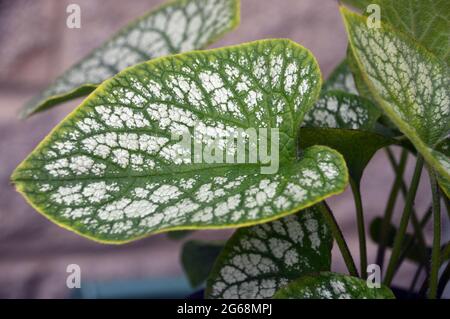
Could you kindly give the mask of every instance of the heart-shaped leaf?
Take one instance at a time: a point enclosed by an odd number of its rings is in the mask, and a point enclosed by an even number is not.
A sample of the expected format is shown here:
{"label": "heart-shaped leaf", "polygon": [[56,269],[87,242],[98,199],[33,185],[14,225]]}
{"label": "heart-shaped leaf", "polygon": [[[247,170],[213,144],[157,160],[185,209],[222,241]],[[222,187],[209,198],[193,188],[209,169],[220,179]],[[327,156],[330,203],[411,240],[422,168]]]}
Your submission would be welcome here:
{"label": "heart-shaped leaf", "polygon": [[314,206],[306,210],[273,222],[237,230],[227,243],[215,264],[208,280],[205,294],[207,298],[245,299],[252,298],[271,298],[276,291],[301,275],[313,271],[329,270],[331,265],[332,238],[329,230],[322,218],[321,214]]}
{"label": "heart-shaped leaf", "polygon": [[385,286],[369,288],[365,280],[346,275],[328,272],[322,272],[318,274],[306,275],[291,283],[277,292],[274,297],[276,299],[395,299],[395,296],[389,288]]}
{"label": "heart-shaped leaf", "polygon": [[379,5],[380,9],[380,16],[381,20],[390,24],[400,31],[408,34],[421,44],[436,56],[450,65],[450,2],[446,0],[340,0],[343,2],[351,5],[359,9],[366,14],[373,14],[373,10],[367,10],[369,5]]}
{"label": "heart-shaped leaf", "polygon": [[102,82],[129,66],[157,57],[191,50],[204,48],[225,33],[236,27],[239,22],[239,0],[174,0],[146,14],[122,29],[98,48],[93,51],[59,77],[44,91],[28,103],[22,111],[21,116],[26,117],[71,99],[89,94]]}
{"label": "heart-shaped leaf", "polygon": [[224,247],[225,243],[221,241],[212,241],[190,240],[183,245],[181,257],[181,263],[192,287],[197,287],[206,281],[211,271],[215,261]]}
{"label": "heart-shaped leaf", "polygon": [[450,110],[449,71],[446,65],[408,37],[398,32],[386,24],[381,24],[380,28],[369,27],[366,23],[366,18],[351,12],[345,8],[341,8],[348,34],[351,48],[363,77],[372,94],[386,114],[399,129],[406,135],[429,164],[445,179],[450,179],[450,159],[435,149],[437,144],[448,136],[450,129]]}
{"label": "heart-shaped leaf", "polygon": [[[91,238],[108,242],[124,242],[150,234],[169,230],[234,227],[270,221],[298,211],[344,190],[348,182],[348,175],[343,156],[326,146],[314,146],[302,151],[298,158],[297,142],[300,123],[320,93],[320,72],[316,61],[308,50],[289,40],[265,40],[227,48],[195,52],[155,59],[127,69],[101,85],[41,143],[15,171],[12,178],[18,189],[36,209],[58,224]],[[238,147],[239,139],[246,148]]]}

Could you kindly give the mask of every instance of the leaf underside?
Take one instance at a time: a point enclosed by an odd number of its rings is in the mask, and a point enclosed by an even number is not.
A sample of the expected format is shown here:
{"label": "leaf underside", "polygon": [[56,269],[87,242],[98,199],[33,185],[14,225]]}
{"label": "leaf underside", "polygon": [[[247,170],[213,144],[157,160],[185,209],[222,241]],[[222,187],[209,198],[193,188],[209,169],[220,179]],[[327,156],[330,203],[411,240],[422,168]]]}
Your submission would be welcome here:
{"label": "leaf underside", "polygon": [[[58,224],[90,238],[106,242],[125,242],[153,233],[172,230],[245,226],[268,221],[296,212],[343,190],[348,182],[347,170],[343,158],[339,153],[324,146],[314,146],[303,151],[301,157],[297,159],[296,141],[300,122],[320,93],[320,73],[317,63],[309,51],[288,40],[266,40],[215,50],[194,52],[157,59],[129,68],[101,85],[44,140],[14,172],[12,179],[18,189],[37,210]],[[214,137],[235,137],[240,129],[255,128],[279,128],[279,170],[274,174],[261,174],[262,162],[249,163],[247,154],[245,163],[196,163],[189,144],[187,148],[170,137],[190,131],[205,152]],[[219,143],[216,152],[235,157],[236,149]]]}
{"label": "leaf underside", "polygon": [[344,156],[351,177],[355,182],[359,183],[365,168],[377,150],[383,147],[393,144],[394,141],[379,134],[366,131],[345,129],[325,128],[302,128],[300,132],[299,142],[300,148],[307,148],[314,145],[324,145],[336,150]]}
{"label": "leaf underside", "polygon": [[26,117],[77,97],[84,96],[95,90],[100,83],[116,74],[127,67],[153,58],[181,52],[204,48],[225,33],[236,27],[239,22],[239,0],[174,0],[146,14],[122,29],[100,47],[93,51],[59,77],[45,90],[38,96],[32,99],[21,111],[21,116]]}
{"label": "leaf underside", "polygon": [[322,273],[302,276],[301,278],[278,291],[273,298],[278,299],[395,299],[395,297],[390,289],[382,284],[380,288],[369,288],[365,280],[359,278],[346,275],[328,272],[320,272]]}
{"label": "leaf underside", "polygon": [[406,135],[429,164],[445,179],[450,179],[450,159],[436,149],[436,145],[446,138],[450,130],[450,110],[449,71],[447,66],[412,40],[385,24],[378,28],[369,28],[366,23],[366,19],[341,7],[349,37],[351,48],[364,80],[375,98],[386,114],[399,129]]}
{"label": "leaf underside", "polygon": [[192,287],[196,287],[205,282],[209,275],[216,259],[224,247],[225,243],[220,241],[214,241],[190,240],[183,245],[181,257],[181,261],[185,273]]}
{"label": "leaf underside", "polygon": [[278,289],[284,286],[290,281],[296,279],[303,274],[314,271],[329,270],[331,265],[332,238],[330,232],[322,218],[320,212],[314,206],[305,210],[270,223],[263,224],[237,230],[226,245],[216,262],[207,283],[205,294],[207,298],[245,299],[252,298],[271,298]]}

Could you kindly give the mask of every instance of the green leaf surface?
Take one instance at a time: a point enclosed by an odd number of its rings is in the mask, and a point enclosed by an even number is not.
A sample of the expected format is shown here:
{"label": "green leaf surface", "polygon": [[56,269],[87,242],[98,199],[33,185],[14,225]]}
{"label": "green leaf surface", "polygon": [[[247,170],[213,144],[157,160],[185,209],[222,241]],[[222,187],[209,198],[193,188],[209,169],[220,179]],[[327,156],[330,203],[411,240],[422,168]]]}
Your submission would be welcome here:
{"label": "green leaf surface", "polygon": [[366,14],[371,14],[366,9],[368,5],[373,4],[379,5],[381,10],[380,14],[381,20],[390,24],[400,31],[406,33],[412,37],[431,52],[450,66],[450,2],[447,0],[340,0],[343,2],[351,5],[359,9]]}
{"label": "green leaf surface", "polygon": [[311,110],[305,117],[304,124],[305,127],[340,128],[347,129],[373,130],[376,122],[380,115],[380,112],[372,102],[362,97],[341,91],[329,91],[322,94],[320,98]]}
{"label": "green leaf surface", "polygon": [[276,291],[301,275],[313,271],[329,270],[331,266],[332,237],[319,211],[314,206],[296,214],[268,223],[237,230],[226,244],[222,252],[218,258],[208,279],[205,294],[207,298],[245,299],[254,298],[271,298]]}
{"label": "green leaf surface", "polygon": [[365,131],[344,129],[324,128],[302,128],[300,132],[299,144],[301,148],[307,148],[314,145],[324,145],[336,150],[343,155],[347,164],[351,178],[355,181],[359,182],[366,166],[377,150],[394,143],[394,141],[379,134]]}
{"label": "green leaf surface", "polygon": [[[58,224],[95,240],[118,243],[133,240],[149,234],[172,230],[235,227],[267,222],[298,211],[344,190],[348,182],[348,173],[343,157],[335,151],[325,146],[314,146],[304,150],[299,158],[296,146],[301,121],[319,95],[321,78],[317,63],[309,51],[293,42],[281,39],[260,41],[221,49],[194,52],[151,60],[126,70],[101,85],[45,139],[13,173],[12,179],[18,189],[37,210]],[[247,130],[253,128],[278,128],[279,140],[272,139],[271,151],[279,150],[279,161],[249,161],[251,137]],[[244,163],[236,163],[236,147],[210,141],[218,136],[233,138],[241,133],[247,146]],[[213,153],[209,148],[214,144],[214,154],[222,154],[218,161],[197,161],[191,142],[203,149],[203,154]],[[172,137],[191,132],[188,145]],[[263,171],[276,162],[280,167],[273,172]],[[224,157],[231,157],[234,161],[223,163]],[[258,139],[265,139],[262,133]]]}
{"label": "green leaf surface", "polygon": [[369,288],[365,280],[359,278],[346,275],[328,272],[323,272],[316,274],[306,275],[291,283],[277,292],[274,297],[276,299],[395,299],[395,296],[389,288],[383,285],[379,288]]}
{"label": "green leaf surface", "polygon": [[119,31],[101,46],[93,51],[61,75],[45,90],[38,96],[32,99],[22,110],[21,116],[26,117],[77,97],[84,96],[96,89],[99,84],[127,67],[153,58],[196,49],[202,49],[239,24],[239,0],[174,0],[146,14]]}
{"label": "green leaf surface", "polygon": [[190,240],[183,245],[181,257],[181,262],[185,273],[192,287],[197,287],[206,281],[211,271],[215,261],[224,247],[225,243],[221,241]]}
{"label": "green leaf surface", "polygon": [[396,126],[406,135],[429,164],[444,178],[450,179],[450,159],[435,149],[437,144],[446,138],[450,130],[450,111],[449,70],[447,66],[423,48],[418,45],[409,38],[398,32],[388,25],[382,24],[380,28],[369,28],[366,24],[366,18],[341,8],[353,53],[367,85],[380,106]]}

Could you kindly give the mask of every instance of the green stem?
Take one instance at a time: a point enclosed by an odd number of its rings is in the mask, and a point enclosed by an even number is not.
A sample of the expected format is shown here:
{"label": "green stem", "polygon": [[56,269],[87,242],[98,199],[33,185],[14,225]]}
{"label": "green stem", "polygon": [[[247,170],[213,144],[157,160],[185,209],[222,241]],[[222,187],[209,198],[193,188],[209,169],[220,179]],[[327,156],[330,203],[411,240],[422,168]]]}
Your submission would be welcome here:
{"label": "green stem", "polygon": [[[428,255],[427,246],[423,232],[423,226],[421,226],[416,212],[414,208],[412,208],[412,212],[411,219],[415,236],[417,237],[417,243],[420,255],[423,260],[428,260],[429,256]],[[406,184],[402,177],[401,184],[401,191],[404,198],[406,198],[408,191]],[[397,164],[394,157],[390,158],[391,163],[395,170],[397,166]],[[429,270],[429,266],[426,262],[425,266],[427,273]],[[401,259],[397,268],[401,265],[402,259]]]}
{"label": "green stem", "polygon": [[414,292],[416,285],[422,270],[423,266],[424,265],[420,264],[417,267],[417,269],[412,281],[409,288],[408,292],[411,294]]}
{"label": "green stem", "polygon": [[446,267],[442,273],[441,277],[439,281],[437,292],[437,297],[440,299],[445,288],[450,280],[450,264],[449,262],[446,266]]}
{"label": "green stem", "polygon": [[[428,254],[427,246],[423,232],[423,227],[420,226],[419,217],[418,219],[417,214],[414,208],[412,208],[412,212],[411,219],[415,236],[417,238],[414,243],[417,245],[420,256],[425,262],[425,267],[427,274],[429,271],[429,265],[427,261],[429,257]],[[398,170],[399,168],[394,155],[390,149],[387,149],[388,158],[397,175],[402,176],[400,188],[402,193],[403,197],[406,198],[408,191],[406,184],[403,178],[403,172]],[[405,250],[400,258],[396,268],[396,272],[400,267],[406,254]],[[410,242],[404,247],[407,247],[414,242]]]}
{"label": "green stem", "polygon": [[[408,157],[408,152],[406,149],[402,149],[401,155],[399,163],[397,167],[396,176],[389,196],[384,214],[380,234],[380,243],[377,252],[376,262],[383,270],[385,252],[386,250],[388,235],[389,226],[390,226],[395,205],[401,185],[402,180]],[[393,155],[389,147],[386,150],[388,154],[388,157],[393,156]]]}
{"label": "green stem", "polygon": [[359,238],[360,262],[360,269],[362,279],[367,279],[367,253],[366,238],[365,229],[364,216],[361,196],[359,183],[356,182],[352,179],[350,179],[350,183],[353,194],[355,204],[357,225]]}
{"label": "green stem", "polygon": [[355,264],[347,244],[332,212],[323,200],[318,206],[326,222],[329,227],[336,242],[340,250],[347,268],[350,275],[357,277],[359,277]]}
{"label": "green stem", "polygon": [[444,204],[446,208],[447,214],[450,221],[450,199],[448,198],[444,195],[443,198]]}
{"label": "green stem", "polygon": [[[412,236],[405,242],[404,246],[405,248],[402,253],[397,266],[396,271],[398,270],[399,266],[403,261],[411,250],[415,248],[414,246],[418,244],[417,242],[417,238],[413,236]],[[432,208],[430,207],[426,212],[423,217],[419,224],[420,229],[423,230],[427,224],[429,220],[432,215]],[[429,272],[429,267],[428,263],[429,257],[428,249],[426,246],[424,255],[422,252],[421,257],[422,257],[421,261],[423,261],[423,266],[424,266],[427,273]]]}
{"label": "green stem", "polygon": [[441,264],[445,262],[446,260],[450,259],[450,243],[448,243],[442,248],[441,255]]}
{"label": "green stem", "polygon": [[415,198],[419,183],[424,162],[422,157],[418,154],[416,165],[407,196],[398,231],[395,237],[392,252],[386,272],[384,282],[388,287],[391,283],[393,278],[397,263],[401,253],[403,243],[410,217]]}
{"label": "green stem", "polygon": [[429,174],[432,194],[433,220],[433,243],[431,261],[431,267],[429,283],[428,299],[435,299],[437,295],[438,282],[440,263],[440,251],[441,229],[440,201],[439,188],[437,184],[435,172],[430,168],[428,169]]}
{"label": "green stem", "polygon": [[[440,256],[440,266],[442,266],[446,261],[450,259],[450,243],[448,243],[441,247]],[[428,288],[428,285],[430,281],[430,274],[429,272],[424,280],[419,293],[422,295],[424,295]],[[439,285],[438,287],[438,296],[439,294]],[[441,275],[441,279],[440,282],[443,280]],[[447,266],[450,264],[450,262],[449,262]]]}

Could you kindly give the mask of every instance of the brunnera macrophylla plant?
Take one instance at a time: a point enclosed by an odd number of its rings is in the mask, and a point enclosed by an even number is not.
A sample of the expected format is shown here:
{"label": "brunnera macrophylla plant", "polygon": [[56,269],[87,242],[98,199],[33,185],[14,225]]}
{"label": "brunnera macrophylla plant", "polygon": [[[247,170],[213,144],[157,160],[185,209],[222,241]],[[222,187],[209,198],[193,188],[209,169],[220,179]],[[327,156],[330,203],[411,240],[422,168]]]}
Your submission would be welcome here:
{"label": "brunnera macrophylla plant", "polygon": [[[240,3],[236,0],[178,0],[166,4],[132,23],[66,72],[38,97],[25,106],[22,115],[29,116],[75,97],[89,94],[81,104],[57,126],[15,170],[11,178],[17,189],[35,209],[57,224],[88,238],[105,243],[124,243],[157,233],[171,231],[171,238],[184,239],[192,230],[238,228],[227,242],[186,241],[180,258],[192,286],[205,287],[206,298],[395,298],[390,288],[393,277],[405,258],[418,263],[419,271],[426,270],[426,278],[419,293],[435,298],[440,296],[450,276],[448,265],[439,277],[439,270],[450,257],[449,243],[441,243],[441,198],[449,215],[450,155],[450,118],[448,18],[445,23],[442,15],[450,14],[449,3],[445,1],[343,0],[361,13],[340,7],[349,42],[347,56],[324,83],[317,62],[311,52],[295,42],[285,39],[268,39],[210,50],[197,51],[238,25]],[[370,284],[364,215],[360,184],[366,166],[375,152],[384,147],[396,174],[384,216],[371,224],[371,238],[380,245],[375,261],[383,269],[386,248],[392,250],[382,281]],[[360,262],[358,268],[333,213],[324,200],[345,190],[349,184],[354,195]],[[423,166],[428,170],[432,195],[430,208],[420,221],[413,205]],[[335,240],[348,269],[348,274],[331,273],[331,250]],[[400,192],[406,197],[399,226],[392,225],[393,209]],[[407,157],[417,157],[414,175],[408,186],[403,179]],[[422,233],[431,216],[433,220],[433,243],[430,249]],[[377,24],[368,23],[366,7],[375,4],[381,19]],[[403,148],[398,162],[392,152],[391,145]],[[415,233],[406,232],[411,221]],[[414,16],[401,14],[405,8]]]}

